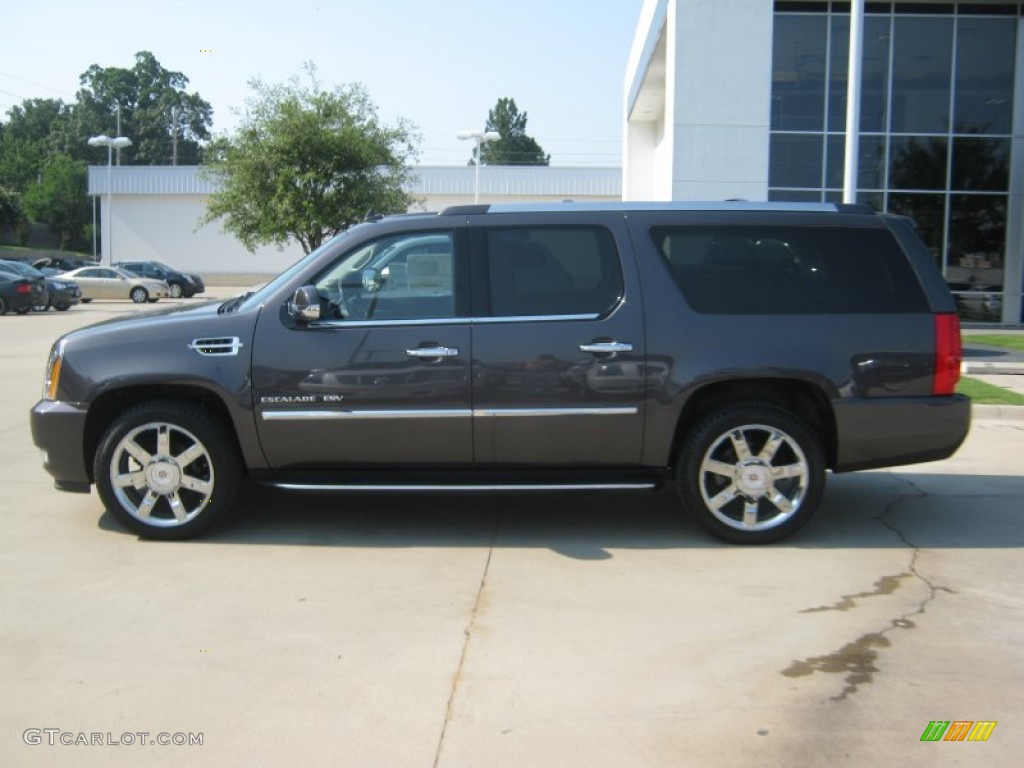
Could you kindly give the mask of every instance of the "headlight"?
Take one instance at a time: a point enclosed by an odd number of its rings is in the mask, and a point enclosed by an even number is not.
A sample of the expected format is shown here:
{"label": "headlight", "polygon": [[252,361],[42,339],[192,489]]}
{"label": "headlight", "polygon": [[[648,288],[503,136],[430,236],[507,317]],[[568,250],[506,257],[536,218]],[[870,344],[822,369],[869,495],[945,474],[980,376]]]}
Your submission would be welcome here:
{"label": "headlight", "polygon": [[44,379],[43,400],[52,401],[56,400],[56,396],[62,364],[64,349],[64,341],[58,341],[52,348],[46,366]]}

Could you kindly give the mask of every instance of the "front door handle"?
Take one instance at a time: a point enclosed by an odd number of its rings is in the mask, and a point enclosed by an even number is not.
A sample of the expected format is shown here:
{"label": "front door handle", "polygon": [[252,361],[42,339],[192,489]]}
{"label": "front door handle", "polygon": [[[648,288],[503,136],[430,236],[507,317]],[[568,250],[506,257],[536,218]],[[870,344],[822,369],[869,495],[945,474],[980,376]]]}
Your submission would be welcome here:
{"label": "front door handle", "polygon": [[593,342],[579,345],[580,351],[599,354],[613,354],[623,352],[631,352],[633,349],[633,345],[629,343],[611,341],[609,342]]}
{"label": "front door handle", "polygon": [[442,346],[435,346],[431,347],[424,347],[405,350],[408,357],[433,359],[451,357],[456,357],[460,354],[458,348]]}

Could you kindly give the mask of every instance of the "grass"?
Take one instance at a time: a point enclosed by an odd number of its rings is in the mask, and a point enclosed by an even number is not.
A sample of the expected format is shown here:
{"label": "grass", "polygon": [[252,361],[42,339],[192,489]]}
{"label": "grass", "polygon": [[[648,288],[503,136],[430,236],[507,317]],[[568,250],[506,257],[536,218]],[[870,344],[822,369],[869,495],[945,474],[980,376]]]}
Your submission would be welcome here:
{"label": "grass", "polygon": [[964,334],[962,338],[964,343],[969,343],[974,342],[983,344],[1003,347],[1019,351],[1024,351],[1024,333],[1019,334]]}
{"label": "grass", "polygon": [[1024,405],[1024,396],[1010,390],[969,377],[961,377],[957,387],[957,392],[971,397],[974,403],[979,404],[1004,405]]}

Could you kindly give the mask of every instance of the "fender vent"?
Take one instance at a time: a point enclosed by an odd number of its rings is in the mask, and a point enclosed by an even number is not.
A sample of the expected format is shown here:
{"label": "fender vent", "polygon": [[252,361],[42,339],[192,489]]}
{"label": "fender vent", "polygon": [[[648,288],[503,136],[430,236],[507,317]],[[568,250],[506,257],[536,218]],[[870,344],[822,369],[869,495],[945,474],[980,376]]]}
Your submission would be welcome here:
{"label": "fender vent", "polygon": [[204,356],[237,356],[239,351],[243,344],[238,337],[220,337],[216,338],[202,338],[193,340],[188,346],[191,349]]}

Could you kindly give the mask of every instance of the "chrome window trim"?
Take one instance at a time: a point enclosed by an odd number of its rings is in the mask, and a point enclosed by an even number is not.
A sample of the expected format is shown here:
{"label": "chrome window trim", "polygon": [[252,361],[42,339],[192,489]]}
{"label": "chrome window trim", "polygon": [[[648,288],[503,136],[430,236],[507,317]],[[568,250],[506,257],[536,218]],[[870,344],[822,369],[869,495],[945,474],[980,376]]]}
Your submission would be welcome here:
{"label": "chrome window trim", "polygon": [[329,328],[334,329],[384,327],[408,327],[442,325],[464,325],[564,321],[593,321],[602,317],[600,313],[584,314],[519,316],[473,317],[393,320],[363,320],[357,321],[335,320],[310,323],[307,327],[311,329]]}
{"label": "chrome window trim", "polygon": [[475,317],[470,321],[474,324],[514,323],[533,322],[572,321],[590,321],[598,319],[601,315],[598,313],[583,314],[515,316]]}
{"label": "chrome window trim", "polygon": [[394,320],[362,320],[358,321],[334,320],[310,323],[307,327],[311,329],[328,328],[357,328],[382,327],[400,327],[444,325],[459,325],[471,323],[471,318],[463,317],[453,318],[398,319]]}

